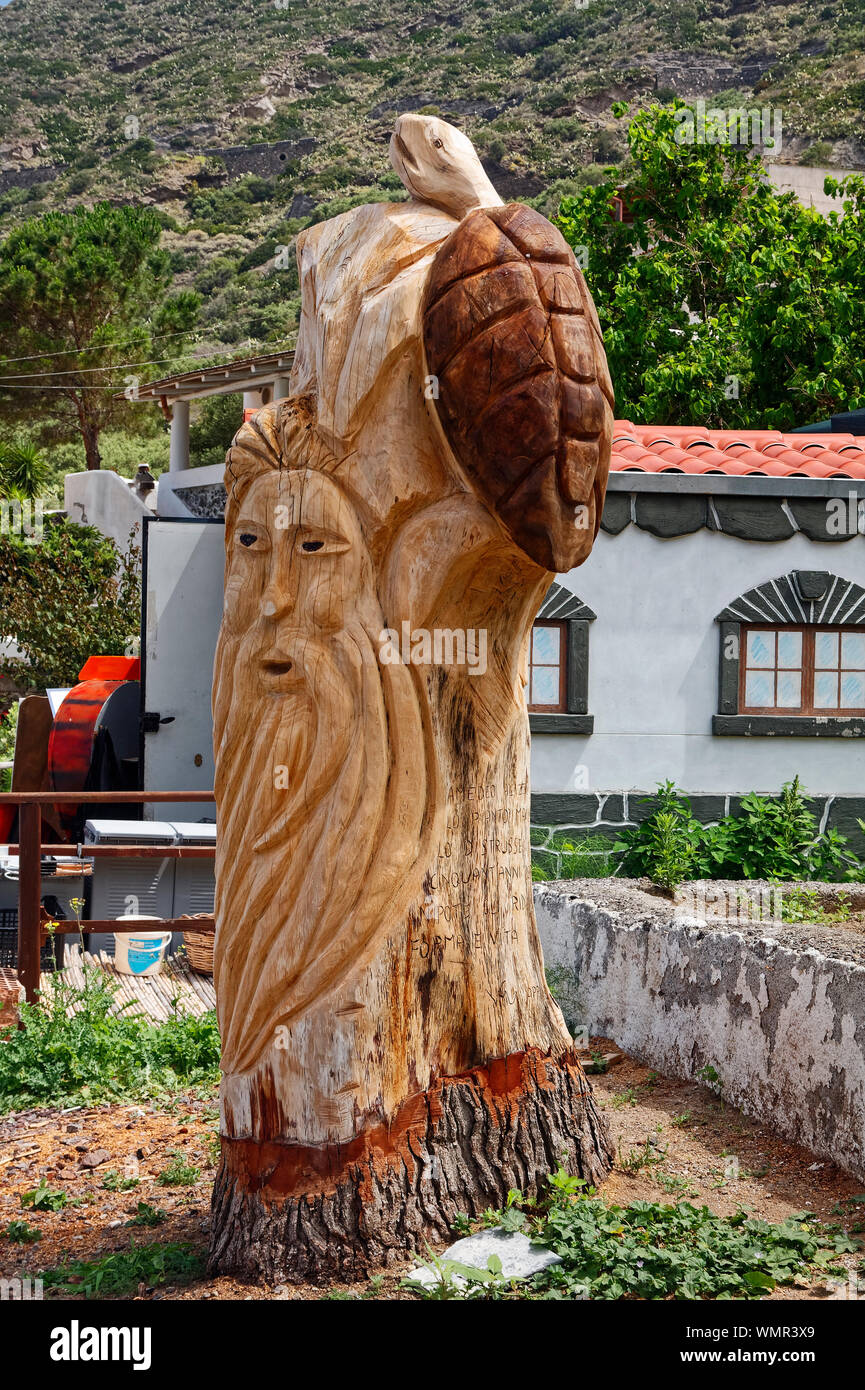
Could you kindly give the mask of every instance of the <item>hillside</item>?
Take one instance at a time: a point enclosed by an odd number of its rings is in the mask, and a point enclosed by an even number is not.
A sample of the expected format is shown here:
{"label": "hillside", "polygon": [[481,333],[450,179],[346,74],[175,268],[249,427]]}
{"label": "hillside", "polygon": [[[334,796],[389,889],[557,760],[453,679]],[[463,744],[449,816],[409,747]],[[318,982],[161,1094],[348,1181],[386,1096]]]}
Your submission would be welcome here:
{"label": "hillside", "polygon": [[14,0],[0,11],[0,232],[20,217],[97,200],[148,202],[160,208],[178,284],[195,286],[204,296],[200,351],[241,350],[248,340],[277,342],[292,334],[297,312],[295,271],[280,252],[304,224],[370,197],[402,196],[386,158],[386,142],[396,111],[432,110],[462,124],[477,144],[498,190],[551,209],[562,192],[624,154],[624,130],[609,109],[616,99],[639,105],[656,96],[717,96],[722,105],[767,104],[783,110],[784,158],[865,166],[865,0],[769,0],[517,0],[407,0],[390,12],[370,3],[343,5],[296,0],[145,0],[81,0],[72,8],[51,0]]}

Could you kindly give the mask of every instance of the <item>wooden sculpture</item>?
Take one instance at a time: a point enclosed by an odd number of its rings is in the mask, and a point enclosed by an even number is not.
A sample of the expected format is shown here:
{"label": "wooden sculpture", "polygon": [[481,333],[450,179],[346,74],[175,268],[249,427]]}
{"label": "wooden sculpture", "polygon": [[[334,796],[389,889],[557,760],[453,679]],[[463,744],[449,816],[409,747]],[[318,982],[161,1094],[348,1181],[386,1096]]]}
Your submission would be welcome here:
{"label": "wooden sculpture", "polygon": [[569,247],[541,215],[497,199],[467,138],[438,119],[405,115],[397,123],[390,153],[411,200],[361,207],[309,229],[298,240],[303,313],[289,398],[262,410],[243,427],[228,453],[225,612],[215,665],[214,710],[218,815],[215,977],[223,1045],[222,1156],[213,1199],[212,1267],[256,1277],[313,1280],[354,1278],[404,1258],[425,1239],[446,1238],[455,1215],[502,1203],[510,1187],[532,1190],[560,1160],[593,1181],[610,1165],[608,1140],[561,1015],[547,989],[533,912],[529,856],[528,725],[524,690],[531,623],[554,574],[587,558],[600,520],[610,450],[612,394],[593,304]]}

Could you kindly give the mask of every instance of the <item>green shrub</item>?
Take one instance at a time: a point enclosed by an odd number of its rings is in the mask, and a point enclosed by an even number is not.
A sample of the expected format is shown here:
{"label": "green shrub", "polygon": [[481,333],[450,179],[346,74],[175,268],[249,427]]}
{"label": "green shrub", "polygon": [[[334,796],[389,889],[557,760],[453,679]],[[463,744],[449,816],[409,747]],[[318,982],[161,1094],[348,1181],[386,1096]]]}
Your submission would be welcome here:
{"label": "green shrub", "polygon": [[684,878],[701,876],[696,872],[697,850],[703,828],[693,816],[690,803],[670,780],[658,786],[655,810],[636,828],[623,830],[613,848],[622,855],[621,867],[624,874],[634,877],[646,877],[670,893]]}
{"label": "green shrub", "polygon": [[831,880],[858,872],[851,855],[845,851],[846,838],[834,829],[822,831],[797,778],[783,786],[779,797],[765,797],[752,793],[742,799],[740,811],[726,816],[715,825],[703,825],[694,818],[688,799],[670,781],[659,786],[654,811],[638,826],[622,832],[614,847],[621,855],[621,869],[627,876],[648,876],[651,881],[670,891],[685,878],[792,880],[802,879]]}
{"label": "green shrub", "polygon": [[800,156],[799,164],[812,167],[828,166],[834,149],[830,143],[823,141],[816,141],[810,145],[806,151]]}
{"label": "green shrub", "polygon": [[[796,1213],[778,1224],[760,1220],[741,1210],[728,1217],[683,1201],[673,1205],[636,1201],[627,1206],[607,1205],[585,1181],[561,1169],[549,1176],[546,1191],[538,1201],[512,1189],[504,1211],[484,1211],[481,1224],[525,1233],[536,1244],[556,1252],[562,1260],[519,1286],[508,1284],[491,1261],[486,1272],[438,1263],[439,1281],[426,1289],[413,1281],[402,1284],[426,1299],[491,1299],[510,1298],[563,1300],[676,1299],[755,1299],[782,1285],[805,1282],[818,1273],[846,1279],[847,1270],[837,1262],[840,1255],[854,1252],[858,1246],[836,1226],[823,1226],[811,1212]],[[461,1216],[456,1223],[460,1234],[467,1234],[473,1223]]]}
{"label": "green shrub", "polygon": [[798,1214],[776,1225],[739,1212],[729,1217],[714,1215],[709,1209],[682,1202],[670,1206],[638,1200],[626,1207],[610,1206],[590,1195],[555,1204],[531,1237],[561,1256],[563,1263],[536,1278],[535,1285],[550,1297],[573,1297],[572,1290],[584,1290],[590,1299],[619,1299],[627,1295],[646,1299],[757,1298],[812,1271],[832,1269],[844,1278],[847,1271],[832,1264],[837,1255],[855,1248],[846,1236],[824,1230],[810,1212]]}
{"label": "green shrub", "polygon": [[761,797],[753,792],[742,800],[740,813],[725,818],[717,827],[707,827],[703,837],[704,853],[701,857],[701,876],[778,880],[791,879],[829,879],[837,877],[844,863],[845,838],[835,830],[820,832],[818,819],[812,811],[796,777],[792,783],[785,783],[778,798]]}
{"label": "green shrub", "polygon": [[21,440],[13,442],[0,442],[0,493],[7,498],[34,499],[44,495],[52,481],[53,469],[47,457],[31,440]]}
{"label": "green shrub", "polygon": [[88,1299],[113,1295],[120,1297],[134,1293],[140,1284],[152,1287],[170,1282],[187,1282],[202,1274],[202,1259],[190,1244],[176,1242],[137,1246],[131,1240],[129,1250],[110,1253],[97,1260],[72,1260],[42,1273],[44,1287],[66,1297],[80,1295]]}
{"label": "green shrub", "polygon": [[8,1032],[0,1049],[0,1113],[40,1105],[68,1105],[120,1099],[140,1099],[164,1094],[193,1084],[215,1083],[219,1074],[219,1037],[214,1013],[196,1017],[178,1013],[166,1023],[152,1024],[145,1017],[110,1013],[118,990],[98,969],[86,968],[84,986],[72,986],[60,975],[53,978],[51,992],[40,1006],[21,1005],[23,1029]]}

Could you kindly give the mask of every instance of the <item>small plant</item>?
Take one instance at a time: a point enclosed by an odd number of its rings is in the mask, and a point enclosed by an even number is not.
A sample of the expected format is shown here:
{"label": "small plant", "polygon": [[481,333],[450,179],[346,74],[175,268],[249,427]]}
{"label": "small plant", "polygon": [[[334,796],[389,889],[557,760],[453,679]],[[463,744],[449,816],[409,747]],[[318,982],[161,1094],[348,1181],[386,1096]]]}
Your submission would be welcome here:
{"label": "small plant", "polygon": [[[550,1207],[566,1206],[587,1194],[585,1192],[594,1192],[593,1188],[589,1187],[586,1180],[573,1175],[568,1174],[562,1162],[556,1172],[548,1175],[545,1197],[546,1205]],[[520,1197],[512,1193],[508,1196]]]}
{"label": "small plant", "polygon": [[849,921],[852,914],[852,905],[849,895],[842,891],[836,897],[834,911],[828,911],[820,904],[818,890],[796,886],[793,890],[784,894],[781,904],[781,916],[783,921],[793,924],[803,922],[812,923],[816,925],[836,925]]}
{"label": "small plant", "polygon": [[23,1244],[31,1244],[39,1241],[42,1237],[41,1231],[28,1225],[24,1219],[16,1219],[9,1222],[3,1233],[12,1242]]}
{"label": "small plant", "polygon": [[155,1227],[167,1220],[167,1214],[164,1210],[157,1208],[145,1201],[139,1201],[135,1212],[125,1225],[132,1226]]}
{"label": "small plant", "polygon": [[652,1144],[651,1140],[647,1139],[642,1147],[638,1149],[631,1148],[627,1156],[623,1155],[620,1145],[618,1156],[618,1165],[621,1170],[628,1173],[635,1174],[644,1169],[660,1166],[666,1160],[667,1148],[660,1148]]}
{"label": "small plant", "polygon": [[700,1081],[718,1097],[720,1098],[723,1086],[721,1078],[715,1067],[707,1063],[696,1074],[698,1080]]}
{"label": "small plant", "polygon": [[671,1123],[674,1127],[681,1128],[686,1128],[692,1123],[692,1112],[687,1109],[672,1117]]}
{"label": "small plant", "polygon": [[621,1091],[614,1093],[609,1099],[609,1104],[612,1109],[621,1109],[627,1106],[636,1106],[638,1102],[638,1094],[634,1087],[628,1087]]}
{"label": "small plant", "polygon": [[584,1065],[585,1072],[591,1074],[605,1074],[608,1070],[609,1065],[605,1056],[597,1048],[592,1048],[590,1052],[590,1061]]}
{"label": "small plant", "polygon": [[51,1189],[42,1177],[37,1187],[22,1194],[20,1199],[22,1208],[27,1209],[56,1212],[61,1210],[66,1206],[68,1199],[65,1191]]}
{"label": "small plant", "polygon": [[421,1262],[437,1276],[432,1284],[410,1277],[401,1281],[400,1287],[413,1291],[426,1301],[469,1300],[486,1296],[490,1290],[490,1286],[502,1286],[502,1267],[500,1258],[494,1254],[489,1257],[486,1270],[467,1265],[455,1260],[439,1258],[427,1244],[427,1258]]}
{"label": "small plant", "polygon": [[451,1230],[454,1235],[461,1237],[470,1235],[473,1229],[472,1220],[465,1213],[458,1213],[451,1225]]}
{"label": "small plant", "polygon": [[682,1196],[688,1195],[693,1190],[690,1180],[682,1176],[675,1174],[659,1173],[655,1175],[655,1182],[668,1194]]}
{"label": "small plant", "polygon": [[156,1181],[163,1186],[193,1186],[200,1177],[200,1169],[192,1164],[187,1163],[182,1153],[175,1150],[168,1165],[157,1176]]}
{"label": "small plant", "polygon": [[102,1187],[108,1191],[123,1192],[131,1190],[139,1185],[140,1179],[133,1177],[127,1177],[113,1170],[107,1170],[103,1176]]}

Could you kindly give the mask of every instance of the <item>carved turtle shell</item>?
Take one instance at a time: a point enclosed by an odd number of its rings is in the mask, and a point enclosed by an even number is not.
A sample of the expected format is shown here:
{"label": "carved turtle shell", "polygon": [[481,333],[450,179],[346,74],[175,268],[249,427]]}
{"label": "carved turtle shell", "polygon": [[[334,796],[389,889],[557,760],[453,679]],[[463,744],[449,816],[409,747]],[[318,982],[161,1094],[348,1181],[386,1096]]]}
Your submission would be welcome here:
{"label": "carved turtle shell", "polygon": [[428,372],[438,380],[435,406],[448,442],[469,479],[523,551],[549,571],[564,572],[583,561],[591,549],[600,522],[609,467],[614,399],[596,311],[575,257],[560,233],[539,213],[516,203],[469,213],[441,246],[430,268],[423,300],[423,333]]}

